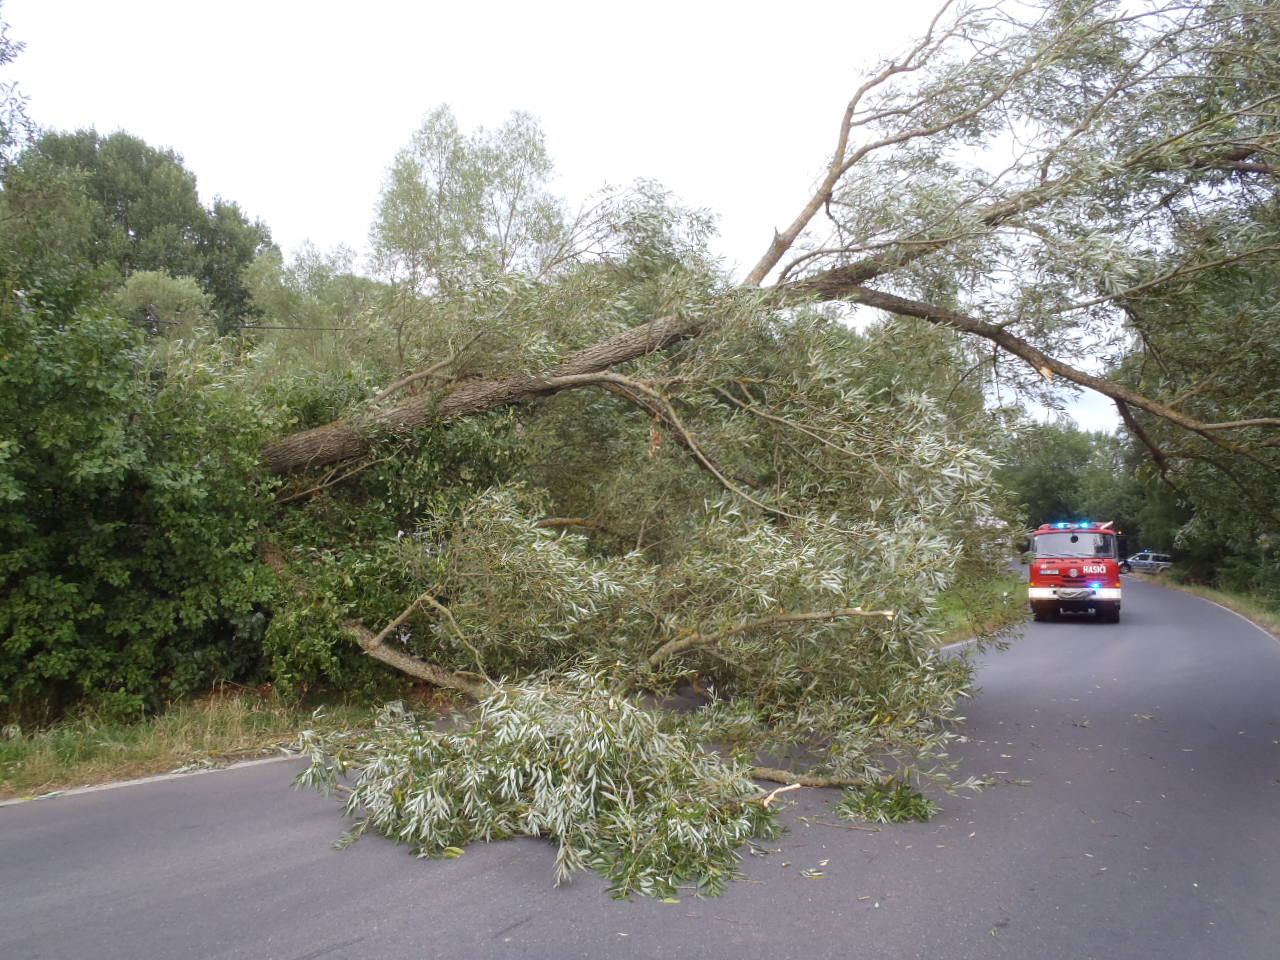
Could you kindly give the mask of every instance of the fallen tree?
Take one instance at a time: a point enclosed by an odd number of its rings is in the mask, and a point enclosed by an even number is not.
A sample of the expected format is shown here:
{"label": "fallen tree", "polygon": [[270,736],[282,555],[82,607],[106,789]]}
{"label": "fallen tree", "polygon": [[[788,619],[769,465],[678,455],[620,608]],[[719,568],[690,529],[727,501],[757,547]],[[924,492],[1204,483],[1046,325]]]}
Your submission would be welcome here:
{"label": "fallen tree", "polygon": [[[1278,14],[1264,4],[1147,4],[1132,13],[1109,3],[1043,6],[1021,21],[999,7],[966,10],[947,21],[948,2],[922,41],[863,83],[846,108],[832,157],[814,195],[748,274],[743,286],[756,289],[776,272],[764,302],[779,309],[813,300],[844,302],[937,323],[986,340],[1048,382],[1057,377],[1187,429],[1236,454],[1259,456],[1254,444],[1225,439],[1230,431],[1280,427],[1280,416],[1210,423],[1055,355],[1093,356],[1125,313],[1242,265],[1273,263],[1280,241],[1252,212],[1273,197],[1278,166],[1269,162],[1280,142],[1274,119]],[[280,474],[361,456],[378,432],[401,432],[584,385],[570,378],[623,365],[711,328],[721,319],[713,309],[693,318],[663,313],[535,373],[523,371],[477,380],[285,438],[263,451],[267,468]],[[992,168],[993,142],[1016,135],[1023,124],[1034,133],[1033,142]],[[1173,264],[1160,256],[1195,224],[1214,231],[1211,242],[1181,247]],[[938,293],[946,289],[943,301],[909,298],[901,292]],[[953,154],[965,147],[977,158],[963,166]],[[1197,208],[1213,204],[1213,218]]]}
{"label": "fallen tree", "polygon": [[[1280,18],[1266,3],[1047,3],[943,10],[917,45],[881,66],[852,96],[816,191],[741,283],[729,282],[677,235],[681,217],[661,205],[617,222],[617,246],[551,262],[501,290],[501,308],[465,288],[452,261],[447,286],[414,273],[414,302],[457,326],[478,370],[507,369],[440,381],[401,370],[388,380],[439,384],[410,397],[384,388],[340,419],[293,433],[265,448],[262,461],[275,476],[349,463],[346,472],[286,487],[282,498],[303,504],[292,524],[290,571],[310,596],[271,626],[282,677],[322,677],[353,645],[400,671],[480,703],[456,731],[441,734],[393,718],[379,738],[315,741],[310,782],[327,788],[354,774],[349,813],[429,855],[452,855],[465,841],[524,833],[559,837],[561,871],[591,865],[613,877],[618,892],[669,892],[680,881],[717,889],[743,831],[769,828],[771,795],[748,786],[748,777],[854,790],[950,780],[948,720],[968,690],[968,667],[933,650],[938,595],[958,582],[992,576],[1003,561],[987,441],[999,424],[984,402],[995,384],[1053,404],[1062,382],[1109,396],[1165,473],[1198,454],[1159,447],[1147,427],[1158,422],[1274,478],[1276,410],[1236,412],[1200,403],[1211,391],[1137,381],[1114,361],[1130,347],[1131,315],[1176,294],[1192,312],[1225,273],[1269,266],[1280,241],[1263,212],[1274,202]],[[673,852],[690,810],[725,813],[693,864]],[[645,730],[667,752],[628,766],[625,730]],[[699,709],[675,713],[644,707],[691,688],[702,693]],[[659,814],[648,791],[620,796],[635,779],[683,794]],[[1258,299],[1247,321],[1255,335],[1280,315]],[[701,771],[677,789],[644,765]],[[856,333],[843,322],[866,308],[892,316]],[[988,640],[1014,618],[1008,601],[989,617]],[[723,746],[716,762],[699,752],[707,742]]]}

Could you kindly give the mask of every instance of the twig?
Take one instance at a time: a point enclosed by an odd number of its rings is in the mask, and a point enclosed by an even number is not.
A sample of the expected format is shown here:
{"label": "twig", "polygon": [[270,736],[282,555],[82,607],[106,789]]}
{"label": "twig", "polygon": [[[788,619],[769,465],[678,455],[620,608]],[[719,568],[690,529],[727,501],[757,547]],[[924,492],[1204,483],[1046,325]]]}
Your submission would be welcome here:
{"label": "twig", "polygon": [[793,783],[788,785],[778,787],[772,791],[760,800],[762,806],[766,808],[774,801],[779,794],[802,788],[802,784],[798,783]]}
{"label": "twig", "polygon": [[818,825],[829,826],[827,827],[864,832],[881,832],[881,828],[877,827],[861,826],[841,824],[837,824],[826,821],[814,819],[809,819],[806,822]]}
{"label": "twig", "polygon": [[865,781],[834,777],[818,777],[806,774],[799,774],[785,770],[758,766],[753,768],[751,775],[754,779],[768,780],[785,784],[817,788],[838,787],[863,787],[867,785]]}
{"label": "twig", "polygon": [[311,488],[295,494],[276,499],[276,504],[283,505],[307,497],[320,491],[339,484],[359,473],[377,464],[387,462],[392,459],[390,456],[368,461],[348,471],[335,479],[332,479],[338,468],[329,472],[321,483]]}
{"label": "twig", "polygon": [[428,604],[443,614],[449,623],[455,635],[459,640],[473,655],[478,669],[483,675],[484,667],[483,659],[479,651],[470,641],[462,630],[449,608],[440,603],[436,597],[429,593],[424,593],[423,596]]}
{"label": "twig", "polygon": [[434,376],[440,371],[454,364],[461,356],[467,350],[484,335],[484,331],[477,333],[462,347],[446,358],[421,371],[394,382],[370,400],[371,405],[376,404],[408,386],[423,379]]}

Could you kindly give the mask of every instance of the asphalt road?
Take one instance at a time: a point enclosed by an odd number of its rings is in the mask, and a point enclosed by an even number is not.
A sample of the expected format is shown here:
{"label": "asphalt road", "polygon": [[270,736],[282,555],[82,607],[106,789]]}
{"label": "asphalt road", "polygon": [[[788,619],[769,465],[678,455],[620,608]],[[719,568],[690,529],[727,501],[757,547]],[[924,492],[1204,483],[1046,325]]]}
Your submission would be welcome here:
{"label": "asphalt road", "polygon": [[959,958],[1273,960],[1280,950],[1280,643],[1225,610],[1163,587],[1130,581],[1121,625],[1073,621],[1032,625],[1010,652],[985,656],[961,754],[965,773],[992,774],[1002,782],[973,797],[946,798],[936,820],[873,832],[834,826],[831,792],[806,790],[786,816],[791,828],[770,856],[747,858],[746,878],[716,900],[612,902],[594,874],[554,888],[550,847],[532,839],[471,848],[457,861],[420,861],[375,836],[339,853],[329,845],[344,829],[333,800],[287,789],[295,763],[272,764],[0,808],[0,955],[4,960],[146,958],[660,958]]}

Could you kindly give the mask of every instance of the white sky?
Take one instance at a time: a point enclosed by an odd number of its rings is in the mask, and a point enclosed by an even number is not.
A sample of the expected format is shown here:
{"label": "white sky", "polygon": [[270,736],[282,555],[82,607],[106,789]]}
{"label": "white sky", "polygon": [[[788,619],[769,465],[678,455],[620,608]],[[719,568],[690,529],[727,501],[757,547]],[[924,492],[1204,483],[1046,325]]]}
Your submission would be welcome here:
{"label": "white sky", "polygon": [[[801,207],[834,142],[837,124],[862,66],[898,50],[933,15],[940,0],[793,0],[789,4],[711,0],[489,2],[280,0],[2,0],[0,15],[26,49],[6,72],[29,98],[29,116],[44,128],[124,130],[182,155],[206,202],[220,195],[266,223],[286,253],[308,240],[325,249],[343,243],[362,251],[386,167],[433,107],[449,103],[464,128],[499,125],[513,109],[538,117],[560,175],[554,189],[575,205],[597,188],[645,177],[661,182],[687,204],[708,208],[720,217],[719,251],[741,276]],[[1076,418],[1091,429],[1103,426],[1081,406]]]}

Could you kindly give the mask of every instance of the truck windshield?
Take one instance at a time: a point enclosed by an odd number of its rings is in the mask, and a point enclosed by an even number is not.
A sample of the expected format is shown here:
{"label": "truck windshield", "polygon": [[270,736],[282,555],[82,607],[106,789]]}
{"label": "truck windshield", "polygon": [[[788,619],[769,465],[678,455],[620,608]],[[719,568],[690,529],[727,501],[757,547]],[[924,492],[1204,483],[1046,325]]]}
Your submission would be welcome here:
{"label": "truck windshield", "polygon": [[1112,558],[1116,556],[1114,535],[1100,533],[1077,531],[1062,531],[1037,535],[1035,539],[1035,554],[1037,558]]}

